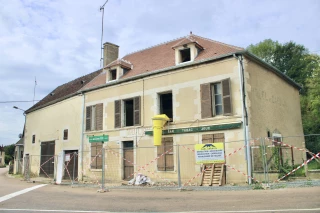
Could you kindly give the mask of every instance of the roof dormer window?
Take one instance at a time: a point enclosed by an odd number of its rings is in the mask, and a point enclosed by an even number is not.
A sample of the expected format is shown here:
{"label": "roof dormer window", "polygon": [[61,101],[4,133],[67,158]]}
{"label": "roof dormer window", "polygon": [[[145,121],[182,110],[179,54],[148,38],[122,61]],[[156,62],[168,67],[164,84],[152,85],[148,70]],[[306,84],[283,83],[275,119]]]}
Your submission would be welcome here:
{"label": "roof dormer window", "polygon": [[116,80],[117,78],[117,69],[111,69],[113,70],[109,70],[109,81]]}
{"label": "roof dormer window", "polygon": [[190,48],[185,48],[187,49],[183,49],[179,51],[180,53],[180,63],[191,61],[191,52]]}

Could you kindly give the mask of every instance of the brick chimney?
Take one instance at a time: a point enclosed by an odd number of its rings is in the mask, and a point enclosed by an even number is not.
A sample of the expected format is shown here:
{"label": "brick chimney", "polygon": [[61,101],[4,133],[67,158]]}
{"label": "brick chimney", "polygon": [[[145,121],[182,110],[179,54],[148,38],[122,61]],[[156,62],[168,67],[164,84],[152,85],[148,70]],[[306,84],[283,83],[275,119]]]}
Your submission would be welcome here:
{"label": "brick chimney", "polygon": [[118,59],[119,53],[119,46],[108,42],[107,42],[103,44],[104,48],[103,59],[103,67],[104,67],[113,61],[117,59]]}

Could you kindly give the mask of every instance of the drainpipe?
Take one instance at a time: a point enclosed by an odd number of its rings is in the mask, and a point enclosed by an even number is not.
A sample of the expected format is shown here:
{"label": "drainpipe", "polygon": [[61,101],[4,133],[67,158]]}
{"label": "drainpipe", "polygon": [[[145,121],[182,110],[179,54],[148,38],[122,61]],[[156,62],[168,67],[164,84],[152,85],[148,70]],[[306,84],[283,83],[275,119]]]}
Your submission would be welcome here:
{"label": "drainpipe", "polygon": [[82,120],[81,136],[81,158],[80,158],[82,174],[82,181],[83,179],[83,153],[84,153],[83,151],[84,147],[83,149],[84,145],[84,120],[85,104],[85,93],[81,93],[83,98],[82,103],[82,114],[81,118],[82,116],[81,122]]}
{"label": "drainpipe", "polygon": [[251,162],[250,143],[249,145],[248,135],[249,129],[248,122],[247,109],[245,103],[246,99],[245,98],[245,90],[244,85],[245,81],[244,76],[244,71],[242,59],[242,56],[236,56],[234,53],[234,57],[237,58],[238,62],[239,71],[240,87],[240,91],[242,106],[242,113],[243,131],[246,148],[246,154],[247,168],[247,172],[250,177],[248,177],[248,183],[250,184],[252,183],[252,179],[250,178],[252,173]]}

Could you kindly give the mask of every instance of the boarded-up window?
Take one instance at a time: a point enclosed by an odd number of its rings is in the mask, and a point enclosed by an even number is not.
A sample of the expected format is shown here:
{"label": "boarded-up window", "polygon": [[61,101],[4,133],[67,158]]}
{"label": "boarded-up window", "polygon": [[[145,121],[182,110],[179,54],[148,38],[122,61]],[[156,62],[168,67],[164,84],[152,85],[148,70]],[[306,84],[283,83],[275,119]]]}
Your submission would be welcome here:
{"label": "boarded-up window", "polygon": [[214,134],[203,134],[202,137],[202,142],[203,144],[210,143],[221,142],[225,142],[225,140],[224,133],[218,133]]}
{"label": "boarded-up window", "polygon": [[86,131],[101,130],[103,130],[103,103],[102,103],[91,106],[87,106],[86,109]]}
{"label": "boarded-up window", "polygon": [[212,117],[216,115],[230,115],[232,114],[232,110],[231,95],[230,79],[225,79],[220,82],[210,83],[200,85],[201,101],[201,117],[203,118],[207,118]]}
{"label": "boarded-up window", "polygon": [[174,171],[174,167],[173,150],[173,138],[171,137],[167,137],[169,138],[164,138],[163,137],[161,146],[158,146],[157,149],[157,154],[159,158],[157,161],[157,165],[158,171]]}
{"label": "boarded-up window", "polygon": [[91,169],[102,169],[102,143],[91,143]]}
{"label": "boarded-up window", "polygon": [[63,140],[68,140],[68,129],[65,129],[63,132]]}

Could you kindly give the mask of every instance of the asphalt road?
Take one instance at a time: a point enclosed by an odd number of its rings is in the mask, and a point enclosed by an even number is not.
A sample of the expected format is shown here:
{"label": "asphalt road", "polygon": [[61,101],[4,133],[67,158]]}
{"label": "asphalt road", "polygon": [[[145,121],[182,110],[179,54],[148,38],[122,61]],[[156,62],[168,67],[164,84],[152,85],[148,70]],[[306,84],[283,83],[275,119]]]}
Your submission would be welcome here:
{"label": "asphalt road", "polygon": [[9,212],[105,212],[202,212],[200,213],[209,212],[320,212],[320,199],[319,197],[320,187],[290,188],[285,188],[273,190],[222,191],[168,191],[149,189],[134,189],[126,190],[115,189],[105,193],[97,193],[97,189],[91,188],[72,188],[69,186],[46,185],[3,201],[1,199],[11,193],[32,187],[39,186],[39,184],[29,183],[16,179],[5,176],[6,169],[0,169],[0,213]]}

